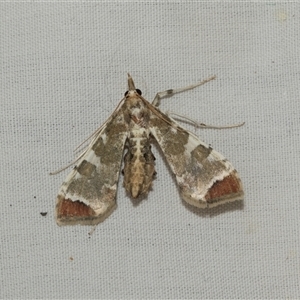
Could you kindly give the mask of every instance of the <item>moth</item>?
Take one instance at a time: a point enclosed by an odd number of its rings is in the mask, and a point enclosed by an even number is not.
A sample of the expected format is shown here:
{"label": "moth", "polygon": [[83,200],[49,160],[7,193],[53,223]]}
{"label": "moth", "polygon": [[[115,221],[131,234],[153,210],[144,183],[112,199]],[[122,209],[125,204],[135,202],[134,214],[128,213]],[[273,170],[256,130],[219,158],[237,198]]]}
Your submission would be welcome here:
{"label": "moth", "polygon": [[158,108],[161,98],[196,87],[214,78],[213,77],[207,80],[185,88],[158,93],[151,105],[143,96],[140,90],[136,89],[132,77],[128,73],[128,90],[110,117],[92,136],[90,144],[78,159],[76,165],[63,183],[58,193],[56,204],[56,219],[58,225],[95,225],[107,218],[116,207],[116,193],[123,155],[125,149],[123,174],[124,178],[123,184],[128,194],[134,198],[147,194],[152,185],[153,180],[156,174],[155,167],[155,158],[151,150],[151,144],[154,140],[161,149],[177,181],[181,197],[190,205],[201,208],[213,207],[225,203],[243,199],[243,189],[241,181],[237,172],[231,163],[192,133],[184,129],[169,115],[162,113]]}

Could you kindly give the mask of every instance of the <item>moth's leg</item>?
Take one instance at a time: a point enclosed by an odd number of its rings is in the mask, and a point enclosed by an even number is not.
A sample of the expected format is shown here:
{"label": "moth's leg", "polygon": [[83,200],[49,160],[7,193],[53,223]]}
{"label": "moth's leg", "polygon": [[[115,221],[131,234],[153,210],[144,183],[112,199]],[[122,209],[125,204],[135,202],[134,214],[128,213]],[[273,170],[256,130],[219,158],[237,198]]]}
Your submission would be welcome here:
{"label": "moth's leg", "polygon": [[166,115],[172,118],[172,116],[175,116],[177,120],[178,118],[183,119],[195,125],[196,127],[201,128],[219,129],[226,129],[239,127],[244,125],[246,123],[244,122],[237,124],[228,125],[222,126],[210,125],[198,122],[186,116],[170,111],[168,111],[167,113],[166,111]]}
{"label": "moth's leg", "polygon": [[158,92],[155,97],[152,103],[152,105],[156,106],[157,107],[159,106],[160,102],[161,99],[167,96],[170,97],[174,95],[175,94],[183,92],[188,90],[193,89],[210,81],[216,78],[216,76],[213,76],[200,82],[199,83],[188,86],[182,88],[174,89],[170,89],[162,92]]}

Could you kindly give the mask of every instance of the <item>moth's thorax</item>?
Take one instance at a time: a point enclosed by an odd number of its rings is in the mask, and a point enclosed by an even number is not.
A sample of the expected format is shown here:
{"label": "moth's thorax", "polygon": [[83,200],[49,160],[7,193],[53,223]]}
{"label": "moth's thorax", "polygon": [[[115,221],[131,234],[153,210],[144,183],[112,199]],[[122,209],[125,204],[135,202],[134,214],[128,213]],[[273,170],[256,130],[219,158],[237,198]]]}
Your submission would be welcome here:
{"label": "moth's thorax", "polygon": [[124,167],[123,171],[124,175],[124,186],[128,193],[129,193],[135,198],[142,194],[147,193],[151,186],[153,178],[155,174],[154,162],[155,158],[151,151],[151,147],[149,138],[150,132],[148,125],[149,114],[148,109],[140,98],[134,95],[127,97],[125,104],[129,119],[129,133],[126,146],[128,150],[124,158]]}
{"label": "moth's thorax", "polygon": [[135,91],[129,91],[127,95],[123,106],[125,111],[124,111],[126,120],[129,126],[130,131],[134,130],[138,130],[140,128],[146,128],[148,127],[149,115],[149,110],[144,101]]}

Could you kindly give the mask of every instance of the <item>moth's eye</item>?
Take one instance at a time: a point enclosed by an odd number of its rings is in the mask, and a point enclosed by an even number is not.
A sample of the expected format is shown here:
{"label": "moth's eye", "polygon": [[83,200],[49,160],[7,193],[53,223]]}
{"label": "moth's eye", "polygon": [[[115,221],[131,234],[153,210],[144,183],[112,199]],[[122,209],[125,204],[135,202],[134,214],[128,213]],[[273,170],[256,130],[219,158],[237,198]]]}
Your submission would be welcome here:
{"label": "moth's eye", "polygon": [[142,95],[142,93],[140,89],[136,89],[136,92],[140,95]]}
{"label": "moth's eye", "polygon": [[126,97],[127,96],[129,91],[126,91],[124,95]]}

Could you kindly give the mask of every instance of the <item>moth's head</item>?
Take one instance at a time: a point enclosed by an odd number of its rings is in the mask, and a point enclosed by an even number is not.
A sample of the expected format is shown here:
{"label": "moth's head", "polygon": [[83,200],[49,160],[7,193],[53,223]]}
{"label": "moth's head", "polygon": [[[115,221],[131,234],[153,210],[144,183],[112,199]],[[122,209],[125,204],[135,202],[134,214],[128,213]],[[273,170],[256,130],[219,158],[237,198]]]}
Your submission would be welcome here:
{"label": "moth's head", "polygon": [[141,90],[135,88],[135,85],[133,80],[130,74],[128,72],[128,89],[125,93],[124,95],[125,97],[129,95],[134,95],[136,92],[139,96],[140,95],[142,94]]}

